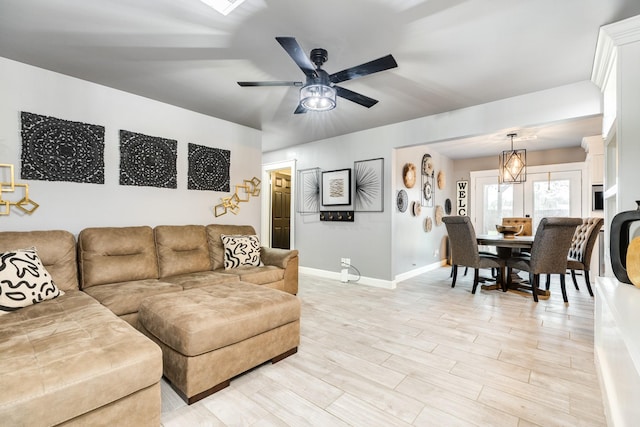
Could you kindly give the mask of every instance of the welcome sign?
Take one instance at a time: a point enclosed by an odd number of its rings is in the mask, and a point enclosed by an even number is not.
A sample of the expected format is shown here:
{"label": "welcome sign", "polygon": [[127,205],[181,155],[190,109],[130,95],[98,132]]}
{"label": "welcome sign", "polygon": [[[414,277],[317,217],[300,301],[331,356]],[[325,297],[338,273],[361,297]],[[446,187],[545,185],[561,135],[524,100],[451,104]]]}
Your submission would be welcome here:
{"label": "welcome sign", "polygon": [[468,216],[468,186],[469,182],[465,180],[461,180],[456,182],[456,196],[457,200],[456,207],[456,214],[459,216]]}

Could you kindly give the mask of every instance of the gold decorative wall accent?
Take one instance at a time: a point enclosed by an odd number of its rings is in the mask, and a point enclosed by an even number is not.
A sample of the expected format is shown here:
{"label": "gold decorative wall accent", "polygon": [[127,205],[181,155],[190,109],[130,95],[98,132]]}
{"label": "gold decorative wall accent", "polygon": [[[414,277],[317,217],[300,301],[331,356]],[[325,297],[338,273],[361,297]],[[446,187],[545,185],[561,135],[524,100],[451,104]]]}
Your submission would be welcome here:
{"label": "gold decorative wall accent", "polygon": [[[15,183],[14,164],[0,164],[0,179],[4,179],[5,176],[9,176],[7,181],[0,181],[0,215],[9,215],[11,212],[11,207],[13,206],[18,209],[27,214],[31,214],[40,206],[37,203],[29,198],[29,188],[28,184]],[[9,193],[16,192],[16,188],[21,188],[23,197],[17,201],[4,200],[4,194]]]}
{"label": "gold decorative wall accent", "polygon": [[236,215],[240,212],[240,208],[239,204],[243,202],[248,202],[252,196],[256,197],[260,195],[260,191],[261,179],[254,177],[250,180],[243,180],[243,184],[235,185],[235,192],[232,196],[221,198],[221,203],[213,207],[213,211],[216,218],[223,215],[230,211],[232,213]]}

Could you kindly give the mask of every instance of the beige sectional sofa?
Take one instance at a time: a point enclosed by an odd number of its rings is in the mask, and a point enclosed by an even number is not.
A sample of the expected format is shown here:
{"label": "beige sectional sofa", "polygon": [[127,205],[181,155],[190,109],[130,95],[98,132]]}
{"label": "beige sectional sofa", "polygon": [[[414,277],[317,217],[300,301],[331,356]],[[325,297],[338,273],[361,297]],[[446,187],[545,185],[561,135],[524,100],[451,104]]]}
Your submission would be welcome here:
{"label": "beige sectional sofa", "polygon": [[64,294],[52,300],[33,305],[0,316],[0,382],[4,391],[0,395],[0,424],[13,426],[86,425],[121,425],[124,419],[131,425],[156,426],[160,424],[160,381],[162,374],[161,350],[156,345],[85,293],[79,290],[77,277],[76,244],[73,234],[63,231],[36,231],[32,232],[0,232],[0,253],[34,245],[45,267]]}
{"label": "beige sectional sofa", "polygon": [[62,296],[0,316],[0,381],[9,392],[0,397],[0,419],[12,425],[54,425],[67,423],[81,425],[119,425],[125,420],[132,425],[158,425],[160,417],[160,378],[163,373],[184,399],[191,403],[229,384],[230,378],[269,360],[276,361],[295,352],[299,341],[300,302],[296,299],[298,276],[298,252],[261,247],[260,256],[263,265],[224,269],[225,254],[220,235],[248,235],[256,233],[251,226],[215,225],[186,225],[182,226],[97,227],[81,230],[76,243],[72,234],[62,231],[0,232],[0,252],[34,246],[57,286],[65,292]]}

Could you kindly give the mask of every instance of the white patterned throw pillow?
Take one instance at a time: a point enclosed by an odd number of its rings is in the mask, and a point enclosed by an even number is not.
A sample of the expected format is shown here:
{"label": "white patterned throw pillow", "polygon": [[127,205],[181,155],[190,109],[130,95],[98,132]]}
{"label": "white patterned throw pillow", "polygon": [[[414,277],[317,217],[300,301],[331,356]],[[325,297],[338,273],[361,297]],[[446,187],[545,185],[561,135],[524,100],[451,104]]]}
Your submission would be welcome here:
{"label": "white patterned throw pillow", "polygon": [[35,248],[29,248],[0,253],[0,315],[37,303],[55,298],[64,294],[55,284],[39,258]]}
{"label": "white patterned throw pillow", "polygon": [[224,252],[225,256],[224,263],[225,269],[230,269],[242,266],[261,266],[260,253],[260,242],[257,235],[220,235],[224,246]]}

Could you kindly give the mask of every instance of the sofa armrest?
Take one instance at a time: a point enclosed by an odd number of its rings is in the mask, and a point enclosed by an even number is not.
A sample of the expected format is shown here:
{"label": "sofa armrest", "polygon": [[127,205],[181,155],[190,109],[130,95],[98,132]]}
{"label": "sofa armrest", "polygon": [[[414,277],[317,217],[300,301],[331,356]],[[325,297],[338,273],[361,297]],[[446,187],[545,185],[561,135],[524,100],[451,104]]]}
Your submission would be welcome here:
{"label": "sofa armrest", "polygon": [[298,256],[298,250],[291,250],[275,248],[266,247],[262,246],[260,253],[261,261],[266,265],[271,265],[286,269],[289,261],[293,258]]}
{"label": "sofa armrest", "polygon": [[284,290],[289,293],[296,295],[298,291],[298,250],[289,250],[276,248],[262,247],[261,250],[261,261],[266,265],[270,265],[279,267],[285,269],[284,278]]}

